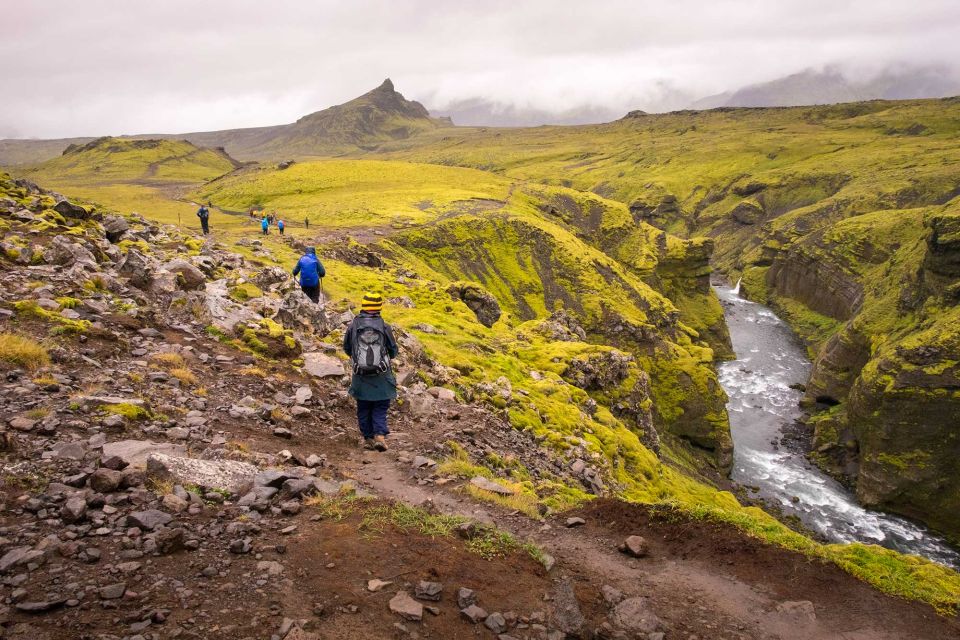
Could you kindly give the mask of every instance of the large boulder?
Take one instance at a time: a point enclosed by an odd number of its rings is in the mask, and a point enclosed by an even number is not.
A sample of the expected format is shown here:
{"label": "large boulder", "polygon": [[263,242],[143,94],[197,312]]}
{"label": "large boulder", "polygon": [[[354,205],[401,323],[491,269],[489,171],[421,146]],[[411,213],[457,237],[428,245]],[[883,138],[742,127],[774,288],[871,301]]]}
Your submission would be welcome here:
{"label": "large boulder", "polygon": [[66,236],[58,235],[53,238],[50,244],[44,251],[44,258],[49,263],[64,266],[70,266],[76,264],[83,264],[96,265],[97,261],[91,252],[80,244],[70,240]]}
{"label": "large boulder", "polygon": [[183,456],[186,452],[186,446],[167,443],[157,443],[146,440],[137,440],[129,439],[120,441],[109,442],[103,445],[102,452],[102,459],[106,460],[115,457],[132,466],[144,466],[148,457],[153,454],[162,454],[176,456]]}
{"label": "large boulder", "polygon": [[180,259],[175,259],[163,265],[164,269],[176,275],[179,287],[185,290],[192,290],[199,289],[205,286],[206,279],[202,271],[186,260]]}
{"label": "large boulder", "polygon": [[274,266],[265,268],[255,274],[250,280],[261,289],[266,290],[275,285],[291,281],[292,277],[290,273],[279,267]]}
{"label": "large boulder", "polygon": [[154,274],[154,268],[150,261],[146,256],[135,249],[130,248],[122,261],[117,268],[117,272],[122,276],[126,277],[131,285],[140,289],[145,289],[149,287],[153,280]]}
{"label": "large boulder", "polygon": [[103,224],[106,237],[112,243],[118,242],[123,235],[129,230],[130,226],[126,219],[120,216],[114,215],[108,215],[104,217]]}
{"label": "large boulder", "polygon": [[219,280],[212,282],[206,283],[204,303],[211,322],[218,330],[225,332],[232,332],[237,325],[241,323],[245,324],[258,323],[263,319],[261,315],[248,307],[230,299],[226,280]]}
{"label": "large boulder", "polygon": [[152,477],[163,479],[170,479],[182,485],[193,484],[204,488],[225,490],[235,495],[242,495],[250,489],[259,470],[253,465],[243,462],[231,460],[205,460],[180,456],[172,456],[161,453],[152,453],[147,458],[147,473]]}
{"label": "large boulder", "polygon": [[91,217],[90,211],[84,207],[70,202],[64,199],[58,202],[53,209],[65,217],[77,219],[86,219]]}
{"label": "large boulder", "polygon": [[301,290],[295,289],[285,296],[276,315],[275,320],[289,329],[307,332],[322,336],[327,334],[333,328],[325,312],[323,301],[319,304],[313,303]]}
{"label": "large boulder", "polygon": [[490,327],[501,317],[501,309],[495,297],[478,285],[473,283],[458,282],[450,285],[446,291],[455,299],[460,300],[476,315],[478,321],[485,326]]}
{"label": "large boulder", "polygon": [[304,368],[309,374],[319,378],[328,377],[339,377],[345,374],[344,362],[338,358],[318,352],[303,353]]}

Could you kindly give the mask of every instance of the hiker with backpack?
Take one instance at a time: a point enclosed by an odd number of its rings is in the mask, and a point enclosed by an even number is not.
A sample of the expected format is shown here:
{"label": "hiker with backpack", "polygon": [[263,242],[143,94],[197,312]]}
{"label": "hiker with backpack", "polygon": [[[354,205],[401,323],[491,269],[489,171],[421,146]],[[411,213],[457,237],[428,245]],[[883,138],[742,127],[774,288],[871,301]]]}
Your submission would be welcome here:
{"label": "hiker with backpack", "polygon": [[209,219],[210,213],[209,208],[210,204],[209,201],[207,205],[202,205],[197,212],[197,215],[200,219],[203,234],[208,236],[209,232]]}
{"label": "hiker with backpack", "polygon": [[398,348],[390,325],[384,322],[380,314],[384,301],[380,294],[368,293],[363,296],[360,314],[353,319],[344,336],[343,349],[351,358],[353,373],[349,394],[356,399],[358,423],[364,442],[364,448],[387,451],[385,438],[389,433],[387,422],[387,414],[391,401],[397,397],[396,380],[389,361],[397,356]]}
{"label": "hiker with backpack", "polygon": [[269,222],[268,218],[265,214],[261,221],[262,235],[268,235],[269,231]]}
{"label": "hiker with backpack", "polygon": [[278,228],[278,231],[280,235],[284,235],[284,232],[285,226],[283,219],[279,220],[277,224]]}
{"label": "hiker with backpack", "polygon": [[320,288],[321,286],[320,281],[325,275],[325,268],[316,256],[316,251],[314,247],[307,247],[304,254],[297,263],[292,272],[295,277],[299,274],[299,280],[302,291],[315,303],[319,303]]}

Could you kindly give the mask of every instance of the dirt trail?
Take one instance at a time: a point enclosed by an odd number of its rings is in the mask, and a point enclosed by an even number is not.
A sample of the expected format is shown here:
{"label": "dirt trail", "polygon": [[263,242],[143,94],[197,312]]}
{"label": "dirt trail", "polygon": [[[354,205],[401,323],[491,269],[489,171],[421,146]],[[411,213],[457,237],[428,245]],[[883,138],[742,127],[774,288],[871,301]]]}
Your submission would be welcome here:
{"label": "dirt trail", "polygon": [[[717,637],[796,640],[872,640],[960,638],[960,623],[937,616],[927,607],[883,595],[834,566],[752,540],[727,527],[696,522],[668,522],[652,516],[647,508],[602,499],[577,511],[552,518],[542,525],[518,514],[510,514],[459,495],[455,488],[439,488],[420,479],[407,463],[397,462],[397,455],[366,453],[350,459],[344,469],[379,495],[415,505],[431,504],[441,512],[489,521],[523,539],[532,541],[558,560],[553,576],[571,576],[586,596],[595,600],[603,584],[612,586],[629,596],[646,596],[654,603],[653,609],[681,639],[708,632]],[[650,558],[630,559],[616,550],[625,535],[643,535],[651,545]],[[585,518],[587,524],[569,529],[564,522],[573,515]],[[409,439],[406,434],[398,434],[400,443]]]}

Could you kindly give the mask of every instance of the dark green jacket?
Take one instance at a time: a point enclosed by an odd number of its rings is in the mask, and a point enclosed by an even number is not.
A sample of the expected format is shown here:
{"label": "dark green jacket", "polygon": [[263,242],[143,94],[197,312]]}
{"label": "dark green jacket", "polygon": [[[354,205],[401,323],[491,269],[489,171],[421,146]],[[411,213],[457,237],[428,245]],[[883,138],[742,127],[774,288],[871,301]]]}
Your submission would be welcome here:
{"label": "dark green jacket", "polygon": [[[371,401],[394,400],[397,396],[397,385],[395,376],[391,368],[382,374],[373,376],[362,376],[354,374],[352,378],[349,394],[358,400]],[[389,324],[384,323],[385,331],[387,352],[391,359],[396,357],[398,353],[398,347],[391,328]],[[356,317],[345,332],[343,346],[345,353],[352,358],[353,354],[353,344],[356,322]],[[361,312],[360,316],[379,316],[379,313]]]}

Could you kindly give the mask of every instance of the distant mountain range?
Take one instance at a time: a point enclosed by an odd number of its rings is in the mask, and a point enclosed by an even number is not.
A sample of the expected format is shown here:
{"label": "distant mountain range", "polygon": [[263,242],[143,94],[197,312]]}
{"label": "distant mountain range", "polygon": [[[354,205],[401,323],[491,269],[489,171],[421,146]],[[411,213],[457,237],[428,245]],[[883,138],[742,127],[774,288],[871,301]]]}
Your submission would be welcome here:
{"label": "distant mountain range", "polygon": [[[852,80],[836,69],[808,70],[771,81],[757,84],[691,101],[679,92],[668,94],[649,104],[638,104],[633,106],[648,112],[659,112],[685,108],[702,110],[720,107],[770,107],[827,104],[878,99],[892,99],[941,98],[960,94],[960,78],[942,69],[922,68],[907,70],[889,70],[869,80]],[[624,112],[613,108],[587,105],[558,112],[534,108],[524,108],[480,98],[472,98],[459,101],[432,112],[449,117],[458,125],[475,126],[523,126],[589,124],[608,122],[623,116]]]}
{"label": "distant mountain range", "polygon": [[770,107],[827,104],[879,99],[894,100],[924,98],[941,98],[960,94],[960,79],[943,71],[928,68],[909,71],[888,71],[870,80],[858,81],[849,79],[837,70],[805,71],[768,82],[751,85],[732,92],[727,92],[697,100],[690,106],[694,109],[707,109],[719,107]]}
{"label": "distant mountain range", "polygon": [[[613,121],[625,115],[625,111],[602,106],[584,106],[557,112],[513,106],[481,98],[462,100],[432,114],[419,102],[407,100],[387,78],[379,87],[348,102],[307,115],[290,124],[273,126],[180,134],[144,134],[124,137],[135,139],[165,139],[186,140],[199,147],[222,148],[237,160],[274,160],[335,155],[376,148],[387,142],[448,126],[522,126],[590,124]],[[867,81],[851,80],[837,70],[806,71],[775,80],[692,101],[679,92],[667,93],[654,105],[636,105],[642,109],[654,112],[680,108],[707,109],[722,107],[768,107],[825,104],[876,99],[938,98],[960,94],[960,78],[943,70],[928,69],[889,71]],[[81,145],[94,141],[93,137],[48,140],[0,140],[0,166],[28,165],[43,162],[59,155],[70,145]]]}

